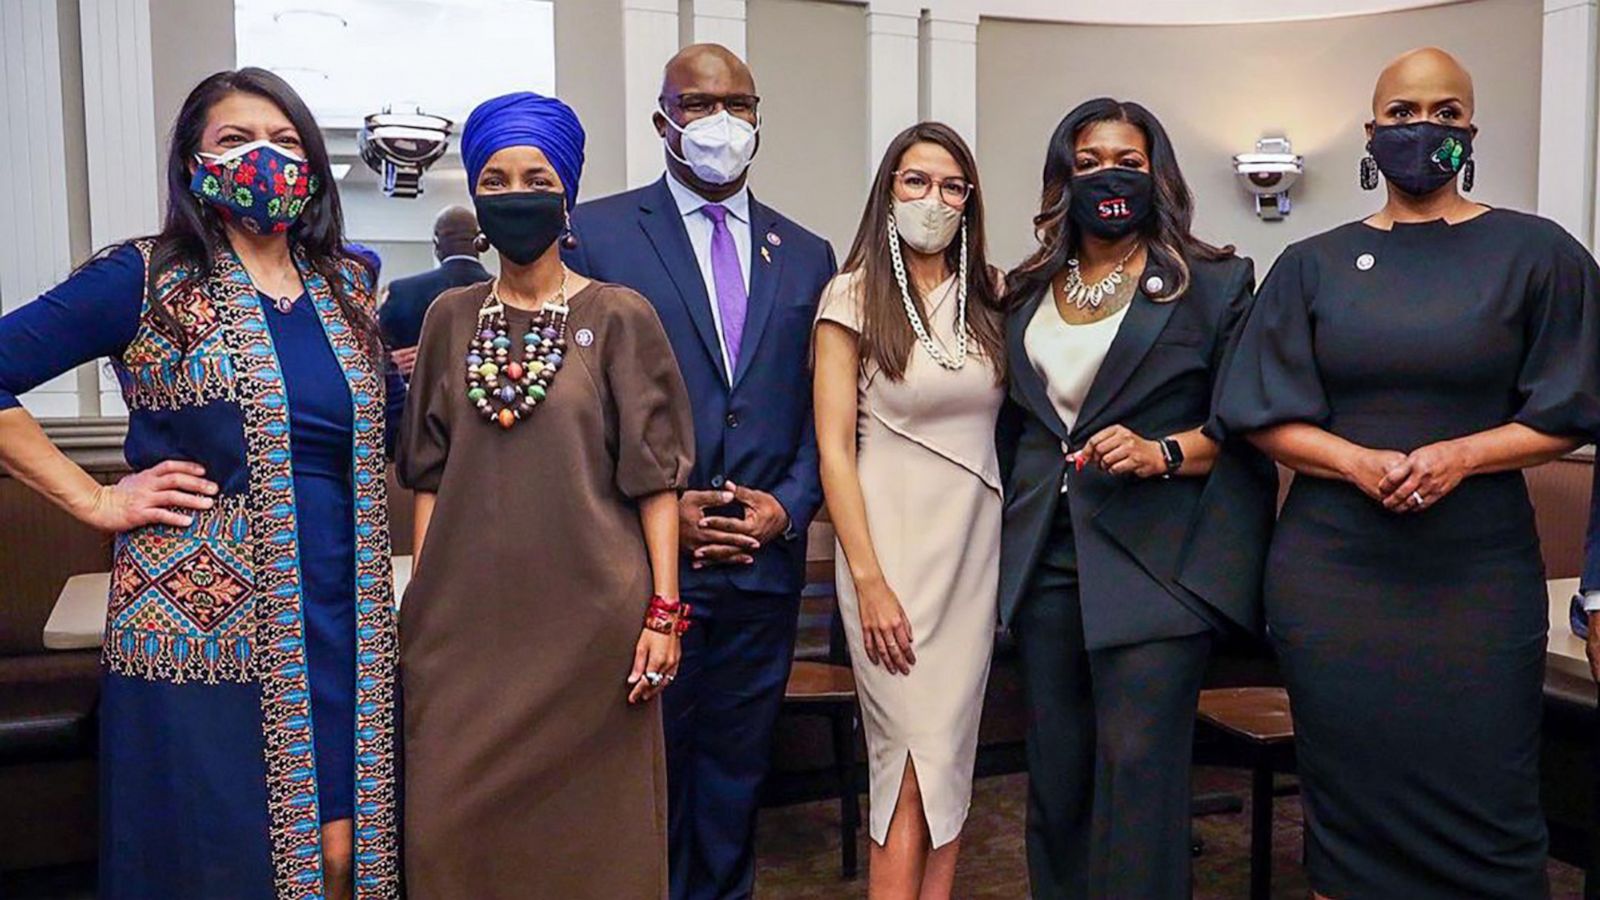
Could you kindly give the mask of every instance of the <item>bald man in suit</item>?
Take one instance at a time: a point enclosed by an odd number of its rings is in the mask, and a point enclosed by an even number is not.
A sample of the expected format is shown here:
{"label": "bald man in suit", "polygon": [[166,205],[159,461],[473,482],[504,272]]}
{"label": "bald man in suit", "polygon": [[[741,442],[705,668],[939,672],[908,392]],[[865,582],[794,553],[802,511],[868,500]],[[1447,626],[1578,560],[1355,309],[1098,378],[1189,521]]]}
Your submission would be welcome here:
{"label": "bald man in suit", "polygon": [[435,219],[433,240],[438,266],[430,271],[394,280],[388,287],[379,314],[380,332],[401,374],[408,380],[415,362],[416,350],[424,317],[429,306],[442,293],[453,288],[488,281],[492,275],[479,263],[478,226],[474,211],[463,206],[453,205],[441,210]]}

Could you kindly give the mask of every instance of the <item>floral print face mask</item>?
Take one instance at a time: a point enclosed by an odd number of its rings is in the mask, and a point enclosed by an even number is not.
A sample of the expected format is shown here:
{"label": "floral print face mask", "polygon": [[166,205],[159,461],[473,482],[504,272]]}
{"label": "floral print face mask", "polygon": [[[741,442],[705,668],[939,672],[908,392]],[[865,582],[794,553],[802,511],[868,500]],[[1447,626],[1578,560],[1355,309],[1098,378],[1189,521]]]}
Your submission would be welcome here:
{"label": "floral print face mask", "polygon": [[267,140],[261,140],[236,147],[223,154],[196,154],[197,165],[190,184],[191,192],[214,207],[225,219],[254,234],[274,234],[286,232],[298,218],[319,186],[317,178],[307,172],[307,162]]}

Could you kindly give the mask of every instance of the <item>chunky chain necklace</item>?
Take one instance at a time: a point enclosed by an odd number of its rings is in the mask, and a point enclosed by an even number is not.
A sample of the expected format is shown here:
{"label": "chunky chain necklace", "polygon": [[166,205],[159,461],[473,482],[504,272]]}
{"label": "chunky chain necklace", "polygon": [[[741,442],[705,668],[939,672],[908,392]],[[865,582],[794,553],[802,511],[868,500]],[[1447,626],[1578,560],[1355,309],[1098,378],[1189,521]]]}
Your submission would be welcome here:
{"label": "chunky chain necklace", "polygon": [[1125,266],[1139,248],[1140,244],[1135,244],[1108,275],[1091,285],[1086,283],[1082,277],[1079,259],[1073,258],[1068,260],[1068,271],[1062,289],[1066,299],[1079,309],[1099,309],[1107,297],[1113,295],[1124,280]]}
{"label": "chunky chain necklace", "polygon": [[961,245],[956,289],[957,293],[957,306],[955,328],[957,339],[957,348],[954,355],[949,354],[929,334],[910,292],[897,229],[891,214],[889,233],[890,252],[894,271],[907,317],[918,340],[931,358],[939,365],[948,370],[960,370],[964,366],[968,353],[967,303],[968,247],[964,220],[959,238]]}
{"label": "chunky chain necklace", "polygon": [[465,362],[468,399],[487,420],[509,429],[532,412],[533,408],[546,399],[552,382],[563,365],[566,342],[567,315],[566,294],[568,271],[563,267],[562,282],[555,297],[534,313],[528,330],[522,337],[523,350],[518,361],[509,359],[513,341],[509,336],[504,304],[498,297],[496,280],[478,313],[476,334],[469,345]]}

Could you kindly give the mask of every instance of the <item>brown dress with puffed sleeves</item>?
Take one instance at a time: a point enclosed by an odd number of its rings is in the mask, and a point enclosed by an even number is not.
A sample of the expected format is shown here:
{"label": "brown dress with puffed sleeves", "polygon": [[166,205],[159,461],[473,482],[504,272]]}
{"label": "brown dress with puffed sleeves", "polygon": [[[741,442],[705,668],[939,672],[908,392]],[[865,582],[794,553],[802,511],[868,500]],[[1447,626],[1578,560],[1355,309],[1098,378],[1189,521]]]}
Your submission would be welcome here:
{"label": "brown dress with puffed sleeves", "polygon": [[[596,282],[570,298],[566,356],[545,400],[509,430],[487,420],[467,397],[466,359],[488,283],[447,292],[431,306],[424,325],[402,436],[398,476],[405,487],[437,494],[432,520],[400,613],[405,755],[405,866],[408,895],[415,900],[664,897],[667,891],[666,779],[659,701],[630,707],[626,681],[653,584],[636,501],[649,495],[681,489],[692,463],[693,437],[689,400],[665,334],[649,302],[630,289]],[[515,360],[533,314],[507,307]]]}

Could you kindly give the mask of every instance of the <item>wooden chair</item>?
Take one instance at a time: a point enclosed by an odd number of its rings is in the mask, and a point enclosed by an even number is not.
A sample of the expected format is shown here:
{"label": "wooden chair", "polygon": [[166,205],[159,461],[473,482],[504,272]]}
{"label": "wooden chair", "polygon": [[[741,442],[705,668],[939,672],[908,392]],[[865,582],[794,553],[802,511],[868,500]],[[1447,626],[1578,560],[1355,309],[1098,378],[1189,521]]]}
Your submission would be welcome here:
{"label": "wooden chair", "polygon": [[[795,660],[787,686],[783,714],[820,716],[827,720],[830,730],[834,772],[840,811],[841,875],[852,880],[858,873],[857,833],[862,822],[857,777],[856,752],[859,715],[855,683],[851,669],[838,607],[834,604],[829,629],[828,654],[827,660]],[[810,536],[806,566],[807,584],[833,586],[834,574],[832,532],[824,517],[820,517]]]}
{"label": "wooden chair", "polygon": [[1198,710],[1199,721],[1219,736],[1223,752],[1218,758],[1205,761],[1226,765],[1241,765],[1251,770],[1250,900],[1269,900],[1271,893],[1272,833],[1273,801],[1276,795],[1274,772],[1294,770],[1293,721],[1286,690],[1278,687],[1244,687],[1205,690],[1201,692]]}

